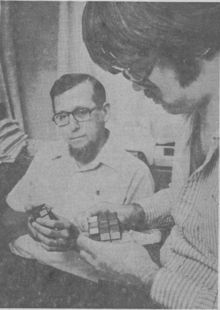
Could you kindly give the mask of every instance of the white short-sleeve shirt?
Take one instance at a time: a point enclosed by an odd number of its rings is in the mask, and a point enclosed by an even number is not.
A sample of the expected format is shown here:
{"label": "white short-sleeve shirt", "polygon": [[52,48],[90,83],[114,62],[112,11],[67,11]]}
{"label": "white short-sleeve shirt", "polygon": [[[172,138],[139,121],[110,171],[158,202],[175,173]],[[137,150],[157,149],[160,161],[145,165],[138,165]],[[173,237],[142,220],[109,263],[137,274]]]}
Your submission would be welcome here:
{"label": "white short-sleeve shirt", "polygon": [[37,154],[34,159],[25,175],[8,195],[7,202],[10,207],[17,211],[25,211],[26,206],[36,206],[44,203],[52,207],[54,213],[71,221],[77,213],[84,211],[101,201],[123,204],[133,203],[152,195],[154,191],[154,181],[148,168],[145,164],[122,149],[116,143],[110,135],[108,140],[99,153],[95,160],[82,168],[79,167],[73,157],[69,155],[68,145],[64,142],[55,142],[51,143]]}
{"label": "white short-sleeve shirt", "polygon": [[[70,156],[67,145],[63,142],[55,142],[42,149],[35,157],[24,177],[18,183],[10,193],[7,198],[7,202],[11,208],[17,211],[25,211],[26,206],[35,206],[45,203],[53,208],[54,213],[67,219],[74,222],[74,218],[77,213],[84,211],[101,201],[124,204],[132,203],[145,198],[153,194],[154,188],[154,183],[150,172],[147,166],[142,162],[117,146],[110,137],[94,161],[80,169],[72,156]],[[70,273],[95,281],[98,279],[94,268],[84,261],[77,252],[73,250],[65,252],[49,252],[44,249],[39,242],[35,241],[28,235],[24,235],[10,243],[10,248],[12,252],[23,257],[31,259],[35,259],[46,264]]]}

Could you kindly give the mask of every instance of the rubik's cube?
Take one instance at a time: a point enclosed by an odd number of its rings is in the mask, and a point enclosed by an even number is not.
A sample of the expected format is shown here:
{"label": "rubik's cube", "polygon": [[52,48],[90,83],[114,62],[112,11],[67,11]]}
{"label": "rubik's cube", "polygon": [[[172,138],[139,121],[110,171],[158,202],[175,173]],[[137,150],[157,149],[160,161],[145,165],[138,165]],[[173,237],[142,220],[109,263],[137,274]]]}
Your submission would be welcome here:
{"label": "rubik's cube", "polygon": [[40,205],[35,207],[34,208],[31,212],[31,217],[32,217],[31,221],[35,221],[36,219],[40,217],[41,218],[49,217],[47,218],[52,219],[57,219],[54,214],[53,214],[51,210],[52,210],[52,208],[44,204]]}
{"label": "rubik's cube", "polygon": [[105,213],[101,213],[97,216],[90,217],[88,220],[89,228],[89,234],[91,239],[98,241],[110,241],[121,239],[121,233],[120,228],[119,221],[117,217],[117,212],[109,213],[111,212],[107,212]]}

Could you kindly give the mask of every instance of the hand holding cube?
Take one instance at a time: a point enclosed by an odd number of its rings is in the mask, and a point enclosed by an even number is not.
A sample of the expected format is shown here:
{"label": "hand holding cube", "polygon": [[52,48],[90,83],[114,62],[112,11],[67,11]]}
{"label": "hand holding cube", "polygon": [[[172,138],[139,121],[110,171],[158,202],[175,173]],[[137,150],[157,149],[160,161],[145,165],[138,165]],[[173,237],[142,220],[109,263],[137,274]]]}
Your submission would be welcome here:
{"label": "hand holding cube", "polygon": [[31,214],[29,217],[29,221],[28,226],[31,234],[35,240],[41,242],[42,247],[49,251],[67,251],[75,248],[76,244],[76,240],[78,236],[79,231],[75,225],[67,220],[58,216],[53,214],[50,207],[42,205],[32,209]]}
{"label": "hand holding cube", "polygon": [[117,217],[117,213],[115,212],[112,213],[108,212],[104,212],[106,213],[101,213],[100,212],[98,216],[91,217],[88,219],[89,233],[91,239],[98,241],[111,241],[111,242],[115,240],[121,239],[121,232],[119,224],[119,221]]}

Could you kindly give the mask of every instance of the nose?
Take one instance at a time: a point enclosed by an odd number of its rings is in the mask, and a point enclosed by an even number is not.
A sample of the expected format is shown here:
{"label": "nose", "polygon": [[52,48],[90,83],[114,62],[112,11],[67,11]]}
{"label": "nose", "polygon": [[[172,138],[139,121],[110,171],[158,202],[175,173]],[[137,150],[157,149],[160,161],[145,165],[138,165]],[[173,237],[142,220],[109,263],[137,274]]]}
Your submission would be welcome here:
{"label": "nose", "polygon": [[80,127],[79,122],[74,118],[72,114],[70,114],[69,117],[69,126],[72,131],[75,131],[79,129]]}
{"label": "nose", "polygon": [[137,84],[138,83],[133,82],[132,85],[133,89],[138,92],[139,91],[143,91],[144,89],[144,87]]}

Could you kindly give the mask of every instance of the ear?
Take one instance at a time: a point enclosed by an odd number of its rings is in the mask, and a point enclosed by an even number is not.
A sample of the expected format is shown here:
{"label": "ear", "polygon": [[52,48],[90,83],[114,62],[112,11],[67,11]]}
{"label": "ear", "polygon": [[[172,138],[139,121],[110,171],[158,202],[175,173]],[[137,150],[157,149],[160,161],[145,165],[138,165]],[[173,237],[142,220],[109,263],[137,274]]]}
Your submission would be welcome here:
{"label": "ear", "polygon": [[107,122],[110,116],[110,104],[106,102],[103,104],[104,119],[105,122]]}

